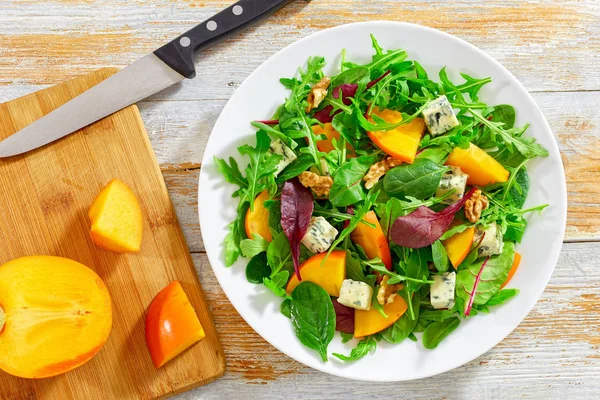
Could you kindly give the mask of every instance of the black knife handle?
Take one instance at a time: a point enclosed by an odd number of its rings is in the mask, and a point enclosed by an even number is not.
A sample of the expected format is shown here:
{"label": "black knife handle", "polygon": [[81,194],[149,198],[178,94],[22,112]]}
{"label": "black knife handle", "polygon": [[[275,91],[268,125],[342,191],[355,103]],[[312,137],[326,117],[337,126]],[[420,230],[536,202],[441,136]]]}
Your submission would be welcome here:
{"label": "black knife handle", "polygon": [[267,17],[293,0],[241,0],[203,22],[154,52],[161,60],[183,76],[187,78],[195,77],[194,57],[195,53],[220,42],[259,21]]}

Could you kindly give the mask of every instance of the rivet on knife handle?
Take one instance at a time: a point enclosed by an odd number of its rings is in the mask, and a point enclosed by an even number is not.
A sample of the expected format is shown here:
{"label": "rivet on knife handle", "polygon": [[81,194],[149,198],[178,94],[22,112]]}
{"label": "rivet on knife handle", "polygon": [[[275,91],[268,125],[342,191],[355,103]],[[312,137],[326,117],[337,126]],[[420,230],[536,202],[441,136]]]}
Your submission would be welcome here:
{"label": "rivet on knife handle", "polygon": [[194,57],[195,53],[220,42],[232,35],[267,17],[293,0],[241,0],[200,24],[154,52],[154,54],[173,69],[186,78],[191,78],[195,77]]}

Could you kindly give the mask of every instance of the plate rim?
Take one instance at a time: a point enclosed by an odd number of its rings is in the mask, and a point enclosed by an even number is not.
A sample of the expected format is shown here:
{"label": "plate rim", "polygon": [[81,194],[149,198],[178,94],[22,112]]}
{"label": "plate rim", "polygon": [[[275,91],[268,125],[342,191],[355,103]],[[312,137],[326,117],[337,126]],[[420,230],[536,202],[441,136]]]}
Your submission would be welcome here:
{"label": "plate rim", "polygon": [[[561,197],[556,204],[561,206],[565,210],[560,215],[560,245],[553,249],[549,257],[552,266],[547,278],[531,305],[527,306],[526,312],[518,323],[492,345],[480,352],[459,361],[447,363],[445,367],[431,373],[424,373],[404,380],[400,375],[397,379],[380,379],[364,378],[347,373],[348,369],[344,369],[332,371],[322,368],[323,362],[313,365],[299,359],[265,337],[249,319],[231,300],[221,281],[220,274],[214,266],[213,259],[221,258],[220,252],[216,254],[205,249],[212,270],[221,288],[236,311],[253,330],[267,342],[285,355],[302,364],[319,371],[335,376],[352,380],[370,382],[402,382],[418,380],[442,374],[467,364],[487,353],[510,335],[525,319],[538,302],[546,288],[556,268],[563,245],[566,230],[568,197],[565,172],[563,163],[559,162],[557,166],[562,174],[558,177]],[[352,29],[358,26],[387,25],[402,26],[429,31],[466,46],[472,51],[483,57],[489,62],[500,68],[510,76],[512,82],[526,97],[540,114],[543,121],[542,129],[549,133],[552,138],[551,144],[560,158],[560,152],[556,138],[544,114],[525,86],[513,75],[511,71],[486,52],[467,41],[444,31],[426,26],[408,22],[385,20],[373,20],[342,24],[315,32],[293,42],[277,51],[265,60],[245,78],[238,88],[231,96],[223,108],[214,124],[207,142],[201,165],[207,164],[209,155],[207,151],[216,128],[223,117],[223,112],[226,108],[247,82],[261,73],[262,69],[280,54],[324,34],[339,30]],[[202,167],[199,174],[198,195],[198,211],[201,234],[203,235],[202,223],[204,214],[200,208],[201,188],[204,175]]]}

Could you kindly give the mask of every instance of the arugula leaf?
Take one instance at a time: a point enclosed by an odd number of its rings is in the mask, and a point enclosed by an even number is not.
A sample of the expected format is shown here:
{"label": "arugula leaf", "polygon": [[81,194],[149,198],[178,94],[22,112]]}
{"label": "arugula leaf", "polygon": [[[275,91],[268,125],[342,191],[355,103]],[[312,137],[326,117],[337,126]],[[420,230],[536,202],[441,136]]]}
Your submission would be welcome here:
{"label": "arugula leaf", "polygon": [[459,271],[456,278],[456,296],[462,299],[465,304],[465,309],[461,311],[465,316],[469,316],[472,305],[485,305],[499,289],[502,284],[506,281],[508,274],[513,262],[515,250],[514,243],[508,242],[504,244],[503,252],[498,256],[486,259],[471,265],[469,267]]}
{"label": "arugula leaf", "polygon": [[440,147],[435,146],[431,146],[424,149],[416,155],[416,159],[428,159],[435,163],[439,165],[444,163],[449,154],[447,151]]}
{"label": "arugula leaf", "polygon": [[277,176],[276,181],[279,184],[281,184],[288,180],[292,179],[298,176],[303,172],[307,170],[315,164],[313,157],[309,154],[300,154],[296,160],[291,163]]}
{"label": "arugula leaf", "polygon": [[455,317],[439,322],[434,322],[428,325],[424,330],[422,339],[424,347],[428,349],[434,349],[438,346],[441,341],[457,328],[460,323],[460,319]]}
{"label": "arugula leaf", "polygon": [[292,298],[290,310],[293,328],[298,339],[306,346],[317,351],[321,357],[323,361],[328,361],[327,349],[334,336],[335,331],[336,319],[334,308],[330,297],[325,290],[312,282],[304,281],[299,284],[292,293]]}
{"label": "arugula leaf", "polygon": [[246,277],[249,282],[255,284],[259,284],[263,283],[264,279],[270,276],[271,272],[271,268],[267,265],[267,259],[265,253],[261,253],[256,255],[251,259],[246,268]]}
{"label": "arugula leaf", "polygon": [[353,339],[354,337],[355,336],[351,333],[340,332],[342,339],[342,343],[346,343]]}
{"label": "arugula leaf", "polygon": [[298,145],[294,140],[284,133],[272,126],[268,125],[263,122],[259,121],[251,121],[251,125],[256,128],[264,131],[277,139],[281,140],[284,144],[294,150]]}
{"label": "arugula leaf", "polygon": [[253,233],[253,239],[245,239],[240,242],[240,246],[241,252],[243,256],[251,258],[262,252],[266,252],[269,246],[269,242],[257,233]]}
{"label": "arugula leaf", "polygon": [[[422,274],[421,278],[404,275],[388,270],[380,259],[377,258],[372,260],[367,263],[373,270],[379,272],[380,274],[387,275],[390,277],[387,282],[389,284],[396,284],[402,282],[408,281],[410,283],[414,283],[421,284],[428,283],[430,284],[434,282],[427,279],[428,274]],[[415,275],[419,275],[416,272]]]}
{"label": "arugula leaf", "polygon": [[411,252],[406,263],[406,275],[411,278],[407,283],[407,287],[409,291],[414,292],[420,289],[421,285],[424,283],[432,283],[434,282],[426,279],[429,277],[427,250],[425,249],[416,249]]}
{"label": "arugula leaf", "polygon": [[416,159],[413,164],[403,164],[394,168],[387,173],[384,178],[384,188],[387,193],[394,196],[410,196],[419,199],[424,199],[433,196],[439,186],[442,176],[449,168],[441,166],[428,159]]}
{"label": "arugula leaf", "polygon": [[246,238],[246,235],[244,226],[245,216],[250,205],[246,203],[242,203],[239,208],[237,218],[229,224],[229,231],[224,240],[225,254],[225,265],[228,267],[232,266],[237,260],[241,253],[240,242]]}
{"label": "arugula leaf", "polygon": [[362,358],[371,352],[375,352],[377,345],[377,341],[374,335],[366,337],[357,343],[357,347],[352,350],[350,356],[346,356],[338,353],[333,353],[333,355],[343,361],[356,361]]}
{"label": "arugula leaf", "polygon": [[346,275],[347,279],[351,279],[355,281],[361,281],[367,283],[369,283],[365,275],[361,261],[357,255],[346,249],[347,256],[346,254]]}
{"label": "arugula leaf", "polygon": [[[398,344],[407,338],[413,331],[418,321],[420,308],[420,295],[416,295],[411,299],[412,307],[412,311],[413,319],[410,318],[411,313],[405,313],[391,326],[381,332],[383,339],[392,344]],[[409,305],[408,296],[412,296],[411,292],[410,294],[405,286],[399,293]]]}
{"label": "arugula leaf", "polygon": [[500,305],[505,303],[512,298],[517,295],[520,291],[517,289],[504,289],[495,293],[485,305],[486,306],[491,306]]}
{"label": "arugula leaf", "polygon": [[[215,156],[213,159],[217,167],[224,177],[227,182],[240,186],[240,188],[244,189],[248,187],[248,180],[243,176],[235,159],[232,157],[229,158],[229,165],[226,161]],[[238,192],[234,193],[234,197],[238,196]]]}
{"label": "arugula leaf", "polygon": [[281,160],[282,156],[268,153],[269,148],[271,141],[268,135],[264,131],[260,130],[256,134],[256,148],[246,144],[238,148],[241,155],[246,155],[250,158],[250,162],[246,170],[246,177],[248,181],[248,187],[241,189],[243,195],[240,203],[250,202],[250,207],[253,211],[254,204],[254,200],[259,193],[267,186],[262,182],[264,178],[275,173],[277,165]]}
{"label": "arugula leaf", "polygon": [[354,158],[340,167],[333,176],[333,184],[330,191],[329,199],[334,206],[341,207],[352,205],[364,199],[365,197],[365,190],[363,186],[363,178],[371,165],[375,162],[376,158],[372,156],[362,156],[357,158]]}
{"label": "arugula leaf", "polygon": [[447,271],[449,267],[449,261],[447,253],[445,248],[440,240],[436,240],[432,245],[432,251],[433,261],[437,271],[443,273]]}
{"label": "arugula leaf", "polygon": [[464,223],[457,225],[456,225],[449,229],[441,236],[439,240],[443,241],[448,239],[456,234],[464,232],[467,229],[474,226],[474,224],[469,222],[464,222]]}
{"label": "arugula leaf", "polygon": [[505,104],[493,106],[493,110],[490,114],[491,118],[492,116],[492,121],[499,123],[503,123],[503,129],[510,129],[514,127],[516,119],[516,112],[513,106]]}
{"label": "arugula leaf", "polygon": [[271,275],[271,276],[263,279],[263,284],[272,291],[277,296],[286,298],[288,297],[284,287],[287,283],[289,279],[289,275],[290,275],[288,271],[281,271]]}

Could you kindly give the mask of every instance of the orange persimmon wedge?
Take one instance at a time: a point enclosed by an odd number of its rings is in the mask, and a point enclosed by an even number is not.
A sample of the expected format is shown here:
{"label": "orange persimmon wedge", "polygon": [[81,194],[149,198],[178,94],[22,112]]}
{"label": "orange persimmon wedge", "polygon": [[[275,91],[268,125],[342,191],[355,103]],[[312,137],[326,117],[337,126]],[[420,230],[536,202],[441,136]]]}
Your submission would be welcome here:
{"label": "orange persimmon wedge", "polygon": [[92,204],[88,212],[91,223],[91,237],[94,243],[101,247],[118,253],[133,252],[138,252],[141,248],[143,228],[142,212],[138,201],[135,195],[127,185],[118,179],[112,179],[101,191]]}
{"label": "orange persimmon wedge", "polygon": [[[326,253],[318,254],[310,258],[300,265],[300,273],[302,280],[314,283],[321,287],[330,295],[335,297],[339,297],[342,283],[346,277],[346,251],[338,250],[334,250],[329,256],[322,266],[322,263],[326,256]],[[287,285],[286,290],[288,294],[291,294],[295,288],[300,284],[296,274],[293,274]]]}
{"label": "orange persimmon wedge", "polygon": [[145,331],[148,348],[153,362],[156,368],[161,367],[194,344],[205,337],[205,333],[196,314],[179,281],[174,281],[161,291],[154,299],[150,305],[146,319]]}
{"label": "orange persimmon wedge", "polygon": [[[416,118],[404,125],[401,125],[394,129],[389,131],[385,131],[367,132],[370,139],[383,151],[395,159],[410,163],[414,161],[422,135],[426,128],[424,120],[420,118]],[[384,110],[374,107],[371,113],[382,119],[389,123],[397,123],[402,121],[402,114],[397,111],[386,109]],[[370,116],[369,122],[374,122]]]}
{"label": "orange persimmon wedge", "polygon": [[[313,125],[312,128],[314,135],[325,135],[326,139],[316,141],[316,144],[319,151],[327,153],[335,149],[332,142],[332,139],[339,141],[341,137],[338,131],[333,127],[332,123],[325,123],[322,128],[320,125]],[[354,149],[348,143],[347,148],[350,155],[354,155]]]}
{"label": "orange persimmon wedge", "polygon": [[392,266],[392,261],[389,244],[374,211],[369,211],[362,220],[366,221],[376,226],[373,228],[363,223],[359,223],[355,229],[351,234],[351,240],[362,247],[369,259],[380,258],[388,270],[391,270]]}
{"label": "orange persimmon wedge", "polygon": [[469,149],[464,149],[457,147],[453,149],[445,164],[461,168],[462,172],[469,175],[467,182],[470,185],[485,186],[495,183],[508,181],[509,176],[509,172],[498,162],[486,152],[475,145],[471,143]]}
{"label": "orange persimmon wedge", "polygon": [[456,234],[442,242],[450,261],[456,269],[466,257],[471,249],[473,243],[475,232],[475,227],[470,227],[464,231]]}
{"label": "orange persimmon wedge", "polygon": [[518,269],[521,261],[522,257],[520,253],[516,252],[515,255],[513,263],[509,272],[506,280],[502,285],[500,289],[504,288],[510,281]]}
{"label": "orange persimmon wedge", "polygon": [[254,209],[252,210],[249,208],[246,214],[245,221],[245,230],[248,238],[253,238],[253,234],[256,233],[265,239],[270,242],[273,240],[269,225],[269,213],[264,204],[270,197],[266,189],[256,197],[254,204]]}
{"label": "orange persimmon wedge", "polygon": [[48,256],[30,256],[17,259],[0,266],[0,369],[10,374],[23,378],[43,378],[52,377],[72,370],[86,363],[100,351],[108,339],[112,326],[112,308],[109,292],[99,276],[92,270],[84,265],[70,259]]}
{"label": "orange persimmon wedge", "polygon": [[354,337],[359,338],[377,333],[385,329],[395,323],[407,310],[407,304],[401,296],[396,295],[393,303],[387,304],[383,307],[383,309],[388,318],[385,318],[376,308],[372,307],[369,311],[359,310],[355,310],[355,324]]}

